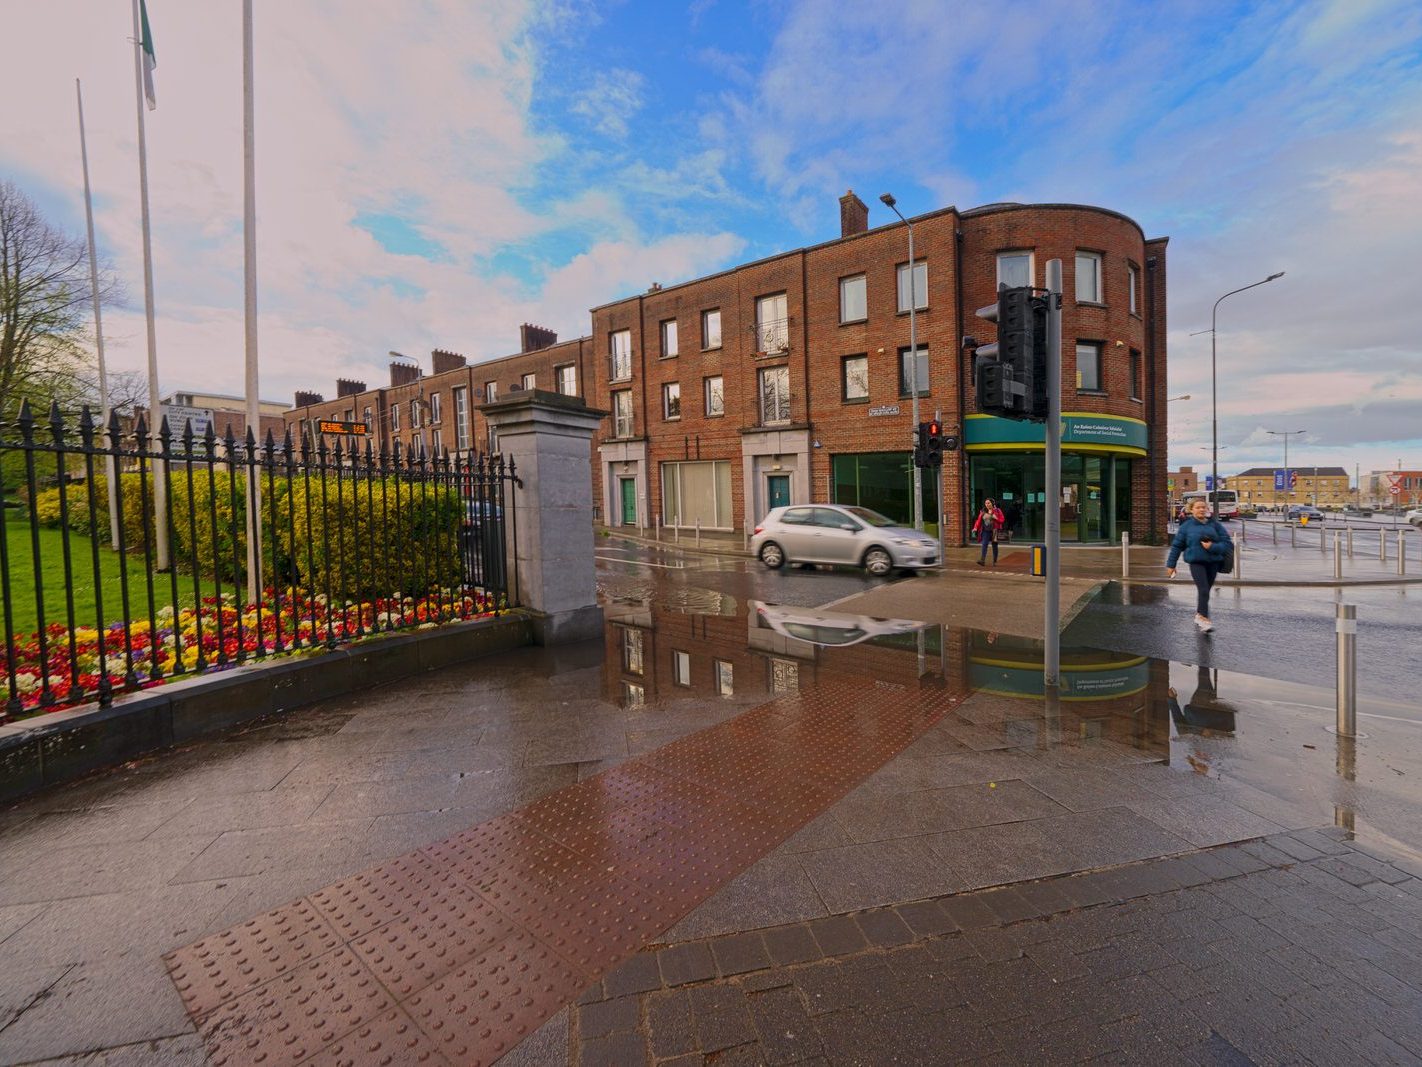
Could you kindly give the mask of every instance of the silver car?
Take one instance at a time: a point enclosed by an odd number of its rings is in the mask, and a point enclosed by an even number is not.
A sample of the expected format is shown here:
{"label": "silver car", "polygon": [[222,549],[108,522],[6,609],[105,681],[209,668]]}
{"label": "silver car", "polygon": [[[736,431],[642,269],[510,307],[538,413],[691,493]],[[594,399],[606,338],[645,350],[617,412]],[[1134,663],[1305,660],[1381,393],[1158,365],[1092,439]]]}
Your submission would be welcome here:
{"label": "silver car", "polygon": [[765,565],[775,570],[787,562],[860,566],[873,576],[886,576],[893,568],[916,569],[939,564],[939,544],[925,534],[900,526],[877,512],[858,506],[819,504],[773,508],[755,529],[750,551]]}

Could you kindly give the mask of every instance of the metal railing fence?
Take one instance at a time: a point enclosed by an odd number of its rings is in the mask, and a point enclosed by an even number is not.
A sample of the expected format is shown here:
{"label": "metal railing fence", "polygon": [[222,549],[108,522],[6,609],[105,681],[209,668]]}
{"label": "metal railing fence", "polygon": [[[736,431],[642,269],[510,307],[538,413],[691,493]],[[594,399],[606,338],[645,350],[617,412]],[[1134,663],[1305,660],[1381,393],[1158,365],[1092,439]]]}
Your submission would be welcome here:
{"label": "metal railing fence", "polygon": [[[376,451],[368,439],[267,437],[193,434],[190,422],[175,436],[165,418],[155,436],[141,419],[126,433],[116,414],[103,428],[85,408],[70,426],[55,405],[42,423],[25,403],[15,423],[0,426],[0,492],[5,520],[0,535],[0,597],[3,601],[5,699],[0,719],[96,700],[107,706],[115,695],[182,677],[399,630],[496,613],[518,602],[514,562],[517,470],[500,457]],[[172,567],[161,572],[156,564],[154,498],[159,492],[165,497]],[[248,509],[259,518],[255,572],[248,581]],[[107,479],[114,470],[117,544],[112,544]]]}

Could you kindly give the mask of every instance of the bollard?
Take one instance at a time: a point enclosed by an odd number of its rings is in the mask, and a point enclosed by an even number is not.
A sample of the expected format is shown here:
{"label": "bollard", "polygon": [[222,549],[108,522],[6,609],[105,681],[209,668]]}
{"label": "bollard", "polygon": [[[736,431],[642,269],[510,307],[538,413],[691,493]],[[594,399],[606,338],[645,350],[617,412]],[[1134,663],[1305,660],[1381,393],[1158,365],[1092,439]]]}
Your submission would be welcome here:
{"label": "bollard", "polygon": [[655,540],[660,543],[660,531],[661,527],[660,518],[660,514],[657,514],[654,518]]}
{"label": "bollard", "polygon": [[701,525],[699,517],[695,521],[695,543],[698,548],[701,546]]}
{"label": "bollard", "polygon": [[1354,556],[1353,530],[1350,525],[1347,529],[1347,553],[1350,559]]}
{"label": "bollard", "polygon": [[1336,729],[1339,736],[1356,737],[1356,636],[1357,632],[1356,605],[1339,603],[1336,607],[1337,661]]}
{"label": "bollard", "polygon": [[1274,545],[1278,545],[1278,536],[1277,532],[1278,528],[1278,524],[1275,520],[1271,525],[1272,540]]}
{"label": "bollard", "polygon": [[1319,532],[1320,538],[1320,550],[1321,554],[1326,554],[1327,550],[1326,541],[1326,531],[1320,528]]}
{"label": "bollard", "polygon": [[1342,556],[1340,552],[1341,538],[1339,532],[1335,531],[1334,534],[1333,555],[1334,559],[1334,579],[1341,581],[1343,575]]}
{"label": "bollard", "polygon": [[1123,531],[1121,535],[1122,559],[1122,578],[1129,578],[1130,574],[1130,538],[1129,531]]}
{"label": "bollard", "polygon": [[1290,525],[1290,541],[1291,547],[1297,547],[1297,525]]}
{"label": "bollard", "polygon": [[1379,549],[1380,553],[1379,557],[1381,562],[1386,563],[1386,530],[1379,529]]}
{"label": "bollard", "polygon": [[1405,548],[1404,531],[1399,530],[1397,534],[1397,573],[1400,577],[1405,574]]}

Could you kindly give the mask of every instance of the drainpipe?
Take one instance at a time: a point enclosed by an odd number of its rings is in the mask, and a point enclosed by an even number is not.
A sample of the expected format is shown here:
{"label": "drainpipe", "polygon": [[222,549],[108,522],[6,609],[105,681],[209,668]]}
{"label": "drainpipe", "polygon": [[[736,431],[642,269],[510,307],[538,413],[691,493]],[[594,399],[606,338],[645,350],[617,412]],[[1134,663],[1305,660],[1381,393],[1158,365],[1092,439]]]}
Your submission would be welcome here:
{"label": "drainpipe", "polygon": [[[960,526],[958,546],[966,545],[967,516],[969,461],[965,446],[967,405],[966,401],[964,377],[964,351],[960,342],[956,347],[956,368],[958,431],[959,444],[958,457],[960,499],[957,518]],[[955,325],[956,335],[960,340],[963,335],[963,298],[962,247],[964,235],[957,223],[957,216],[955,211]],[[945,502],[940,501],[940,513]]]}
{"label": "drainpipe", "polygon": [[[812,387],[808,353],[807,266],[805,251],[800,252],[801,266],[801,287],[800,298],[802,329],[802,361],[805,398],[806,432],[809,445],[806,456],[806,484],[809,500],[813,502],[814,484],[814,435],[812,415],[811,393]],[[830,500],[827,494],[826,503]]]}
{"label": "drainpipe", "polygon": [[[1156,349],[1155,338],[1156,316],[1155,302],[1156,294],[1155,271],[1157,264],[1157,256],[1147,256],[1145,278],[1146,290],[1145,306],[1150,316],[1145,333],[1146,356],[1148,371],[1148,406],[1151,424],[1148,433],[1148,445],[1158,422],[1156,407],[1162,384],[1156,371]],[[1147,482],[1150,486],[1149,497],[1149,536],[1153,539],[1158,536],[1164,537],[1164,524],[1161,520],[1159,495],[1153,474],[1158,457],[1148,453]],[[1162,436],[1165,430],[1161,427]]]}

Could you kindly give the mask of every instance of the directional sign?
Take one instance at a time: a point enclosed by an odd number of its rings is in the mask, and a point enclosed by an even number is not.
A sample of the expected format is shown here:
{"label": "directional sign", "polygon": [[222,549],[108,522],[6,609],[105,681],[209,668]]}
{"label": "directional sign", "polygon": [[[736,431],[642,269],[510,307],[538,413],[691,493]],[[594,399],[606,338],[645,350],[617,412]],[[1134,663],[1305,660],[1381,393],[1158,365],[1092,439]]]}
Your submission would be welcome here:
{"label": "directional sign", "polygon": [[213,424],[213,413],[211,409],[171,404],[160,404],[160,410],[163,416],[167,418],[170,431],[179,438],[184,432],[186,424],[190,423],[194,437],[203,437]]}
{"label": "directional sign", "polygon": [[368,432],[366,424],[362,422],[330,420],[319,420],[317,432],[324,435],[346,435],[365,436]]}

